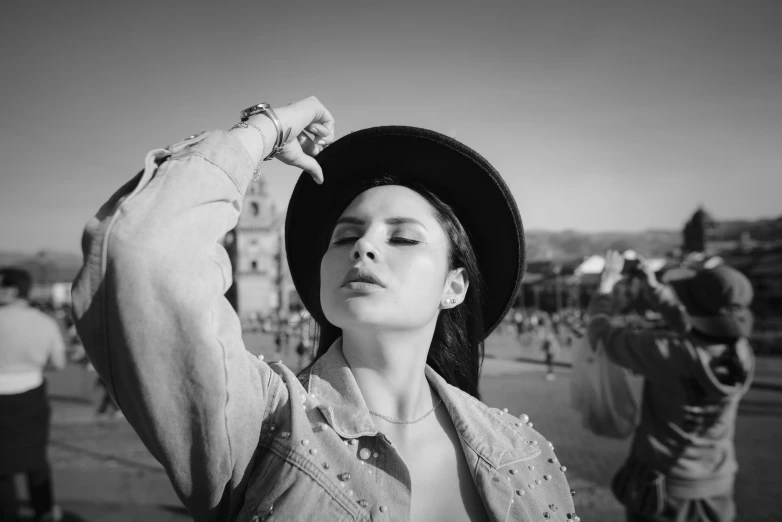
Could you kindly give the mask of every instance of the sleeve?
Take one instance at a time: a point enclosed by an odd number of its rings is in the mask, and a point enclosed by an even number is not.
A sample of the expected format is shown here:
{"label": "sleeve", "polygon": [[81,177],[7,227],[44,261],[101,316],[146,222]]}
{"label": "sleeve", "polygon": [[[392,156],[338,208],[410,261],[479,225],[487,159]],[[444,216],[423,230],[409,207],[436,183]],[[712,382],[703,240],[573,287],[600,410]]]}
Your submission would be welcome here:
{"label": "sleeve", "polygon": [[148,154],[144,171],[119,190],[87,224],[83,238],[84,265],[73,286],[74,316],[79,334],[92,363],[147,448],[163,464],[178,495],[197,522],[234,517],[240,508],[263,422],[286,389],[269,366],[253,357],[244,347],[239,319],[224,295],[232,280],[230,260],[219,240],[236,225],[253,168],[249,154],[235,137],[225,131],[212,131]]}
{"label": "sleeve", "polygon": [[666,285],[661,284],[654,288],[645,285],[645,294],[653,309],[659,312],[668,325],[675,331],[682,333],[689,331],[690,327],[689,319],[686,311],[684,307],[678,300],[672,288]]}
{"label": "sleeve", "polygon": [[610,312],[612,308],[610,295],[597,293],[593,298],[589,310],[590,318],[587,333],[589,341],[593,346],[598,342],[602,342],[608,356],[615,363],[651,380],[680,370],[679,366],[685,364],[679,355],[682,350],[676,337],[664,332],[636,330],[614,326],[611,321]]}

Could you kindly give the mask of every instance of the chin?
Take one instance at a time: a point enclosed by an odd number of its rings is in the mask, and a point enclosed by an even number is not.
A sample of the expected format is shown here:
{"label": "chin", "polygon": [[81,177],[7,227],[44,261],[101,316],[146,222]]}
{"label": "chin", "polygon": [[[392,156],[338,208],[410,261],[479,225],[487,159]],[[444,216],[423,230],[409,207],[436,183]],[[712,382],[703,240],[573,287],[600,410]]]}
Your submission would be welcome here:
{"label": "chin", "polygon": [[324,314],[331,323],[341,328],[361,326],[376,325],[380,326],[389,322],[391,313],[387,306],[382,303],[372,302],[364,298],[349,298],[324,309]]}

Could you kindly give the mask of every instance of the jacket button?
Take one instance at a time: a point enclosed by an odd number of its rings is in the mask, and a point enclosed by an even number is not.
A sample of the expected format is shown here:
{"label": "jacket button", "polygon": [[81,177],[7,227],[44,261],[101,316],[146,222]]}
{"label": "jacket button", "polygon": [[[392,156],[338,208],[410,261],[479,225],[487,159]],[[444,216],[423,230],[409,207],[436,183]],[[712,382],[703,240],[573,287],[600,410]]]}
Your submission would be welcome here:
{"label": "jacket button", "polygon": [[360,505],[365,508],[366,508],[368,504],[367,501],[362,499],[358,501],[359,505]]}
{"label": "jacket button", "polygon": [[350,480],[350,473],[346,472],[344,473],[342,473],[339,478],[343,481],[347,481]]}
{"label": "jacket button", "polygon": [[359,457],[363,460],[365,460],[369,459],[371,455],[371,451],[367,448],[362,448],[359,453]]}
{"label": "jacket button", "polygon": [[388,508],[386,506],[382,505],[379,508],[380,511],[384,513],[387,512]]}

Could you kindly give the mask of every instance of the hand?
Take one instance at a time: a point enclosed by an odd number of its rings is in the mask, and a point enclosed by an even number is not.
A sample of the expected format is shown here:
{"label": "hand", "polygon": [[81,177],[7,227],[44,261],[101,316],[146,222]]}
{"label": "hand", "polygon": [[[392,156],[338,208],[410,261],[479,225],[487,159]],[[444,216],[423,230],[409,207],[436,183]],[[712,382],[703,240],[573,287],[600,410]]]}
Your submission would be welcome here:
{"label": "hand", "polygon": [[621,281],[623,277],[622,272],[625,260],[622,254],[616,251],[610,250],[606,253],[605,262],[605,266],[601,276],[599,291],[603,293],[611,293],[615,285]]}
{"label": "hand", "polygon": [[660,284],[657,279],[654,270],[650,267],[648,261],[638,253],[637,258],[639,262],[638,268],[644,275],[644,279],[646,283],[649,287],[653,289],[657,288]]}
{"label": "hand", "polygon": [[282,125],[283,135],[287,138],[285,147],[276,158],[286,164],[303,170],[311,174],[314,180],[319,184],[323,182],[323,172],[315,158],[323,149],[334,141],[334,118],[325,106],[316,97],[312,96],[303,100],[278,108],[274,109]]}

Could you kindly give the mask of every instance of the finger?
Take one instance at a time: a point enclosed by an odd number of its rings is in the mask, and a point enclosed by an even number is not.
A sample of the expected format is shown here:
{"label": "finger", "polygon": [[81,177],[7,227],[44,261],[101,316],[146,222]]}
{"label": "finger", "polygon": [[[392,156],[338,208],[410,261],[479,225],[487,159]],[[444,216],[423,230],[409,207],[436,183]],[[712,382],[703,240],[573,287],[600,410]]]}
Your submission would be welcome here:
{"label": "finger", "polygon": [[323,125],[319,123],[313,123],[306,129],[311,133],[316,136],[322,136],[320,137],[326,136],[330,133],[329,129]]}
{"label": "finger", "polygon": [[323,175],[321,167],[314,158],[306,154],[299,149],[287,157],[285,162],[289,165],[303,170],[312,176],[316,183],[321,184],[323,183]]}
{"label": "finger", "polygon": [[318,155],[321,151],[323,147],[318,144],[323,140],[320,140],[316,143],[313,139],[309,138],[306,134],[302,133],[297,138],[300,145],[303,151],[308,155],[314,157]]}
{"label": "finger", "polygon": [[309,100],[313,107],[314,112],[313,123],[317,123],[323,125],[329,132],[329,134],[333,134],[334,128],[334,119],[330,112],[316,97],[312,96]]}

